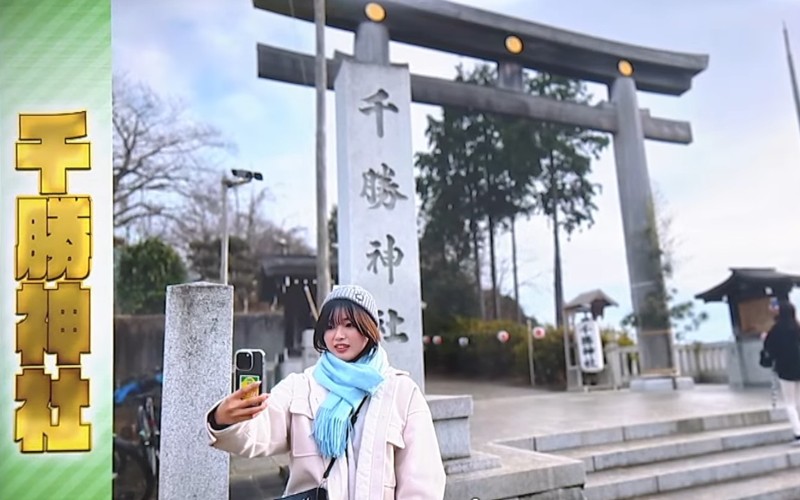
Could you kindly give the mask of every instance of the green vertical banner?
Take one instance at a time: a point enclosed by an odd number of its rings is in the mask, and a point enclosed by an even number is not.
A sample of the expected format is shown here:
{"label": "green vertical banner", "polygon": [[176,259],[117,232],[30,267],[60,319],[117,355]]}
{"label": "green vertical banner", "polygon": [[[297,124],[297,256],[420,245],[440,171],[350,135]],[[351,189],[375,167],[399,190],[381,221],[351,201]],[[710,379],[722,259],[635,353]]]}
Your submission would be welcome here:
{"label": "green vertical banner", "polygon": [[113,237],[111,56],[111,0],[1,0],[0,13],[0,499],[29,500],[73,499],[106,500],[112,498],[113,410]]}

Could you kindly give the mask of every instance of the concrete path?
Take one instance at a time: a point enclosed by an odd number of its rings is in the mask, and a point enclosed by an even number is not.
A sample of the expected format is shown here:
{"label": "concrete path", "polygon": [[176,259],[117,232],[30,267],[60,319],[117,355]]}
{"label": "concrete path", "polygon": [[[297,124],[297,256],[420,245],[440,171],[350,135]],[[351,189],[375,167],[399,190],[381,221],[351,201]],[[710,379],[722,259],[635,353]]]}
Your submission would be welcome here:
{"label": "concrete path", "polygon": [[[627,390],[590,392],[586,393],[543,392],[515,387],[493,387],[487,383],[463,384],[462,389],[472,389],[474,399],[474,413],[470,421],[472,432],[472,444],[476,447],[485,442],[512,437],[524,437],[640,423],[663,421],[752,409],[769,408],[771,402],[769,389],[734,391],[723,385],[698,385],[692,390],[663,393],[633,393]],[[436,382],[429,385],[429,392],[440,388]]]}
{"label": "concrete path", "polygon": [[[769,388],[734,391],[723,385],[697,385],[693,390],[665,393],[633,393],[627,390],[578,393],[552,392],[504,382],[447,379],[431,377],[426,380],[426,393],[448,395],[469,394],[473,396],[474,414],[470,420],[472,448],[479,450],[490,441],[519,437],[526,437],[563,432],[678,419],[748,410],[770,408],[771,400]],[[282,481],[278,474],[278,466],[287,462],[285,456],[260,459],[247,459],[231,458],[231,500],[273,499],[282,495]]]}

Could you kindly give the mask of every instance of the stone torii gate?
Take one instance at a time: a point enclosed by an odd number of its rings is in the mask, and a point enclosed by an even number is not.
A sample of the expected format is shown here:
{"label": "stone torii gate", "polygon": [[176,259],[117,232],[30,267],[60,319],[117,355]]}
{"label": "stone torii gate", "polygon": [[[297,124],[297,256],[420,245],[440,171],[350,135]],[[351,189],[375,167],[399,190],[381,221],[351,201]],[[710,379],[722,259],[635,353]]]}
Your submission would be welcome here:
{"label": "stone torii gate", "polygon": [[[644,144],[645,139],[682,144],[692,143],[690,123],[651,116],[650,111],[638,107],[637,90],[678,96],[690,90],[692,79],[707,67],[708,56],[651,49],[576,33],[441,0],[385,0],[377,3],[364,0],[327,0],[326,25],[355,32],[354,57],[339,55],[327,61],[328,89],[336,85],[339,123],[347,123],[348,112],[339,112],[339,94],[347,91],[341,72],[349,84],[359,81],[347,67],[382,67],[408,79],[409,91],[397,86],[400,96],[391,95],[403,114],[403,91],[415,102],[444,106],[457,106],[482,111],[587,128],[612,133],[633,311],[640,320],[637,328],[642,377],[632,388],[664,387],[669,378],[675,388],[676,368],[659,256],[659,245],[654,226],[652,198]],[[498,63],[500,79],[498,89],[408,73],[407,66],[391,65],[388,57],[390,40]],[[610,102],[589,106],[529,95],[522,91],[522,71],[526,68],[608,85]],[[308,86],[314,86],[314,57],[261,44],[257,45],[258,77]],[[312,1],[254,0],[254,7],[308,21],[314,20]],[[398,179],[413,175],[410,150],[394,157]],[[339,153],[340,182],[357,182],[357,177],[341,176],[342,169],[364,156],[345,158]],[[403,349],[421,349],[420,331],[408,331],[411,341]],[[340,258],[340,276],[345,279],[355,276],[349,268],[357,265]],[[352,144],[356,137],[342,138],[346,131],[338,131],[340,144]],[[340,185],[340,197],[359,192]],[[421,366],[414,365],[407,368],[421,378]],[[407,116],[395,125],[410,127]],[[406,327],[416,330],[419,323],[413,319]],[[417,249],[405,261],[417,259]],[[349,216],[340,210],[340,223]],[[408,224],[416,224],[414,219],[402,219]],[[413,176],[409,194],[413,199]],[[376,84],[383,78],[375,75]]]}

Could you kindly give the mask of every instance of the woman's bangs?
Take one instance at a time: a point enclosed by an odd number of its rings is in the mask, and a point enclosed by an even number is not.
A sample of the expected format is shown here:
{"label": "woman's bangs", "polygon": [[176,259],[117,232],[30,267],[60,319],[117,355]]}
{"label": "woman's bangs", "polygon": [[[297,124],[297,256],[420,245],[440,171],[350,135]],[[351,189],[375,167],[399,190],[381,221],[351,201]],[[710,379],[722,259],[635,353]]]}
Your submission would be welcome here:
{"label": "woman's bangs", "polygon": [[345,302],[340,304],[336,304],[332,309],[329,316],[328,321],[328,326],[337,326],[348,322],[355,325],[354,313],[352,304]]}

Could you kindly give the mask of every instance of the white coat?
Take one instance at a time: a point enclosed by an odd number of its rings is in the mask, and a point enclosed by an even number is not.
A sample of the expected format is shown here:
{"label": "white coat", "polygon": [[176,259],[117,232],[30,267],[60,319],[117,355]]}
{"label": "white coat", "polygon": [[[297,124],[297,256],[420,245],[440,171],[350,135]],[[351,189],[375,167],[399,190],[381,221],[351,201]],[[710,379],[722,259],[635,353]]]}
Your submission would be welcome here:
{"label": "white coat", "polygon": [[[443,499],[446,479],[429,407],[420,389],[407,373],[389,367],[385,372],[385,380],[359,413],[360,439],[353,485],[349,484],[351,476],[346,455],[337,459],[326,482],[330,500],[439,500]],[[312,434],[314,417],[329,392],[313,378],[313,366],[300,374],[291,374],[275,386],[269,396],[267,409],[254,419],[217,431],[206,425],[212,446],[236,455],[252,457],[289,453],[290,473],[284,496],[317,487],[329,462],[322,458]],[[348,445],[348,455],[354,454],[351,439]]]}

